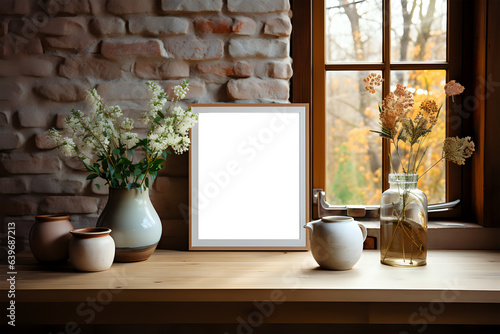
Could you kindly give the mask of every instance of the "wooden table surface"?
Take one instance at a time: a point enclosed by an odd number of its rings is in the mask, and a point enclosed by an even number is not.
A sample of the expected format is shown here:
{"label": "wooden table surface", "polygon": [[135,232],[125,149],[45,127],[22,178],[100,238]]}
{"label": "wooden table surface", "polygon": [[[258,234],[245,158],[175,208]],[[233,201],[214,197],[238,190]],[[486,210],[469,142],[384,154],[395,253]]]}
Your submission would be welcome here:
{"label": "wooden table surface", "polygon": [[[235,312],[245,312],[250,304],[259,301],[269,301],[279,306],[285,313],[281,319],[277,311],[272,317],[276,322],[285,321],[293,313],[295,321],[302,322],[296,312],[290,311],[291,305],[301,305],[312,310],[316,308],[337,310],[347,310],[356,305],[356,312],[361,312],[359,307],[366,311],[356,322],[384,323],[394,321],[408,321],[408,316],[422,305],[448,305],[448,317],[440,316],[444,323],[477,323],[500,324],[500,251],[429,251],[427,266],[414,268],[399,268],[381,265],[379,261],[379,251],[365,250],[360,260],[351,271],[328,271],[319,269],[310,252],[190,252],[157,250],[148,261],[133,263],[116,263],[107,271],[92,273],[75,272],[69,265],[54,267],[41,266],[28,254],[17,255],[16,302],[27,307],[44,303],[60,306],[85,302],[90,297],[112,298],[114,308],[120,304],[141,303],[145,305],[195,305],[205,308],[209,305],[218,305],[230,313],[235,304],[247,305],[240,309],[234,308]],[[458,315],[475,309],[475,320],[461,320]],[[404,311],[401,317],[384,315],[383,309],[389,312]],[[0,283],[0,290],[9,290],[3,277]],[[321,317],[309,318],[321,323]],[[212,320],[224,321],[222,315]],[[236,313],[228,316],[234,320]],[[335,322],[330,314],[327,319]],[[171,321],[165,318],[156,321]],[[3,268],[2,275],[8,271]]]}

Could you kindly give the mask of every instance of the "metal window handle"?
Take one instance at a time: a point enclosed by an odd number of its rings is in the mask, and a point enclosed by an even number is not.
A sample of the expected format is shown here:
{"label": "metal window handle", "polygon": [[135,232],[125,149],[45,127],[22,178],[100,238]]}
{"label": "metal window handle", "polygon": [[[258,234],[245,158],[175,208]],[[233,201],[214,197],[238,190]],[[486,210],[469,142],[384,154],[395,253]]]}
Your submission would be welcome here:
{"label": "metal window handle", "polygon": [[[313,203],[317,205],[318,211],[318,217],[320,218],[327,215],[336,215],[356,217],[378,218],[380,213],[380,206],[375,205],[373,206],[353,206],[331,205],[325,200],[326,195],[323,189],[313,189]],[[454,200],[456,201],[428,205],[428,212],[439,212],[451,210],[459,204],[461,200]]]}

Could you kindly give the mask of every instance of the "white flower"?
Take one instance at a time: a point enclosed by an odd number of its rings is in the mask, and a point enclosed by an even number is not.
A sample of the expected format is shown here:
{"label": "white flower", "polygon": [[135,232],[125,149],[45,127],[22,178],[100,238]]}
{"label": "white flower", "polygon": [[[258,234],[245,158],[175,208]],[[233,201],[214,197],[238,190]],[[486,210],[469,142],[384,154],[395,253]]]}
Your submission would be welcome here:
{"label": "white flower", "polygon": [[107,112],[111,118],[118,119],[121,115],[122,117],[122,111],[120,107],[118,106],[112,106],[107,108]]}
{"label": "white flower", "polygon": [[126,132],[122,134],[121,133],[120,140],[121,144],[125,146],[126,149],[130,149],[136,145],[139,141],[138,135],[136,133]]}
{"label": "white flower", "polygon": [[129,118],[124,118],[121,123],[120,127],[122,130],[129,131],[133,129],[134,127],[134,120]]}
{"label": "white flower", "polygon": [[53,128],[51,128],[48,132],[46,136],[47,136],[47,138],[51,140],[58,146],[63,142],[63,139],[61,135],[58,131]]}
{"label": "white flower", "polygon": [[178,100],[180,100],[184,99],[186,95],[189,90],[188,83],[188,81],[184,81],[183,83],[174,87],[174,93]]}
{"label": "white flower", "polygon": [[59,146],[59,150],[64,156],[69,157],[76,155],[75,144],[72,138],[66,137],[65,136],[62,142]]}
{"label": "white flower", "polygon": [[188,150],[188,149],[190,145],[190,141],[189,137],[187,137],[179,136],[178,139],[176,137],[176,143],[173,145],[171,145],[172,148],[176,154],[180,154]]}

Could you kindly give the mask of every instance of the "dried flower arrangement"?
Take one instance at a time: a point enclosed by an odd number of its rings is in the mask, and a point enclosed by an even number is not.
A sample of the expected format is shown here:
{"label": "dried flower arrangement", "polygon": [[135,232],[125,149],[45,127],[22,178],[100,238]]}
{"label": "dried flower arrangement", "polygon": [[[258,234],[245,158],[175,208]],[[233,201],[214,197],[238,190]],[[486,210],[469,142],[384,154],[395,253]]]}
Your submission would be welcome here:
{"label": "dried flower arrangement", "polygon": [[[413,94],[404,86],[397,84],[395,91],[390,93],[383,99],[382,104],[379,108],[380,130],[371,130],[383,138],[389,139],[399,157],[400,155],[399,140],[411,145],[406,165],[400,157],[400,164],[403,174],[416,174],[427,151],[423,146],[429,133],[437,122],[442,105],[438,108],[435,100],[426,100],[420,104],[418,113],[413,119],[407,116],[414,107]],[[460,138],[445,138],[443,149],[443,155],[438,161],[418,177],[420,178],[444,158],[460,165],[465,164],[465,159],[470,157],[474,151],[474,144],[470,137]],[[380,86],[384,80],[380,76],[372,73],[368,77],[363,79],[366,88],[370,93],[375,94],[375,86]],[[446,96],[452,96],[460,94],[464,91],[464,87],[453,80],[444,86]],[[391,166],[392,172],[396,173],[398,169]]]}
{"label": "dried flower arrangement", "polygon": [[[188,150],[190,144],[189,131],[199,118],[189,110],[184,109],[176,103],[185,97],[189,89],[189,81],[185,81],[173,89],[174,95],[170,102],[168,96],[156,83],[150,82],[146,83],[152,95],[149,104],[149,109],[142,114],[141,119],[149,128],[146,138],[140,139],[138,134],[133,132],[134,126],[134,120],[123,116],[120,106],[106,106],[95,89],[88,90],[94,109],[88,116],[79,110],[72,110],[71,115],[63,120],[64,136],[52,127],[46,136],[56,143],[61,154],[68,157],[77,156],[91,174],[87,177],[88,181],[99,177],[103,178],[110,188],[127,189],[147,189],[153,182],[167,157],[167,149],[171,148],[176,154],[180,154]],[[134,163],[134,153],[135,149],[140,149],[145,153],[144,157]],[[164,108],[169,101],[169,106]]]}
{"label": "dried flower arrangement", "polygon": [[[427,199],[424,193],[416,187],[417,181],[444,158],[462,166],[474,151],[474,144],[470,137],[461,138],[457,137],[444,139],[442,157],[425,171],[418,175],[423,159],[427,152],[428,146],[424,148],[427,137],[437,122],[442,106],[438,107],[436,101],[431,99],[423,101],[419,106],[418,113],[412,118],[408,115],[413,109],[415,104],[413,94],[404,86],[397,84],[395,90],[387,95],[379,106],[380,130],[370,130],[379,134],[380,137],[388,139],[398,157],[402,173],[397,175],[399,168],[394,166],[389,152],[392,174],[390,178],[397,185],[397,189],[390,189],[382,194],[381,205],[381,262],[386,264],[407,266],[422,265],[426,264],[427,245],[426,241],[427,221]],[[374,94],[376,86],[380,86],[383,81],[382,76],[371,73],[368,77],[363,79],[367,91]],[[464,92],[464,87],[453,80],[444,86],[446,96],[454,96]],[[406,153],[403,161],[400,142],[406,143]]]}

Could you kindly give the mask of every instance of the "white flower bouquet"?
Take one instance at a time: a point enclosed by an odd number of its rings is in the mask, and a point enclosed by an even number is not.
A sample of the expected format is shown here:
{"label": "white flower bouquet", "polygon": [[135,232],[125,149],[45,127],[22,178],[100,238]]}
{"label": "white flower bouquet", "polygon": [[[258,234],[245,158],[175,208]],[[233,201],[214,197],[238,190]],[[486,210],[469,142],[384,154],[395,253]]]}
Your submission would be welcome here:
{"label": "white flower bouquet", "polygon": [[[146,83],[152,95],[149,105],[149,109],[141,116],[141,120],[150,127],[146,137],[142,139],[134,131],[134,120],[123,116],[121,108],[117,106],[106,106],[95,89],[89,90],[89,95],[93,103],[94,109],[88,116],[79,110],[73,109],[70,116],[66,117],[63,123],[64,130],[62,134],[53,128],[49,130],[47,136],[56,143],[60,153],[67,157],[76,156],[80,159],[89,173],[87,179],[91,180],[101,176],[110,188],[125,189],[145,189],[150,187],[156,178],[158,173],[171,150],[177,154],[187,151],[190,145],[189,131],[197,121],[198,116],[192,113],[190,109],[186,110],[177,105],[178,101],[184,98],[190,86],[187,80],[174,88],[174,96],[170,101],[167,94],[156,83],[150,82]],[[140,149],[146,154],[138,162],[134,162],[134,151]]]}

